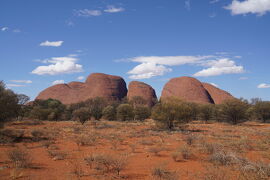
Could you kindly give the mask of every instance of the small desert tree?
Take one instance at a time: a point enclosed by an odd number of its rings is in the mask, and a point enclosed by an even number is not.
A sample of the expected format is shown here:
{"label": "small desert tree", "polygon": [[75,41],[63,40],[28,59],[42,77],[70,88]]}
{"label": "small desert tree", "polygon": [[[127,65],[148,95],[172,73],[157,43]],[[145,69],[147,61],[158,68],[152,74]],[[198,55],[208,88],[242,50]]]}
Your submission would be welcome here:
{"label": "small desert tree", "polygon": [[161,124],[165,127],[171,130],[178,123],[186,123],[192,120],[193,114],[192,115],[192,110],[189,104],[182,101],[178,99],[172,98],[162,99],[161,103],[155,105],[153,109],[152,110],[152,118]]}
{"label": "small desert tree", "polygon": [[118,106],[117,109],[117,119],[121,121],[123,121],[132,120],[134,116],[133,109],[133,107],[131,105],[127,104],[122,104]]}
{"label": "small desert tree", "polygon": [[104,108],[102,113],[104,118],[111,121],[116,119],[116,108],[114,106],[110,105]]}
{"label": "small desert tree", "polygon": [[206,122],[208,122],[213,116],[214,111],[214,107],[213,106],[215,105],[209,104],[204,104],[202,105],[201,105],[199,109],[200,109],[200,119]]}
{"label": "small desert tree", "polygon": [[261,120],[265,123],[266,121],[270,119],[270,101],[260,101],[256,102],[253,108],[256,118],[257,118]]}
{"label": "small desert tree", "polygon": [[18,103],[19,102],[18,97],[13,91],[5,88],[5,84],[1,81],[0,82],[0,123],[2,124],[4,121],[9,120],[13,118],[17,117],[20,107]]}
{"label": "small desert tree", "polygon": [[137,120],[143,121],[144,120],[150,117],[151,115],[151,111],[149,107],[145,106],[138,106],[134,108],[134,119]]}
{"label": "small desert tree", "polygon": [[228,99],[230,100],[226,100],[222,105],[221,103],[220,109],[220,113],[221,119],[222,119],[227,122],[229,122],[233,124],[237,124],[246,120],[247,118],[247,111],[249,107],[249,105],[245,102],[242,101],[238,99]]}
{"label": "small desert tree", "polygon": [[106,103],[104,99],[100,97],[96,97],[96,98],[91,99],[86,103],[89,108],[91,116],[95,118],[95,120],[100,120],[102,116],[102,112],[104,108],[106,105]]}
{"label": "small desert tree", "polygon": [[87,120],[91,118],[91,115],[88,108],[84,107],[82,107],[74,111],[73,112],[73,117],[79,120],[79,122],[83,125]]}
{"label": "small desert tree", "polygon": [[143,98],[140,96],[133,96],[129,101],[129,102],[134,108],[138,106],[143,106],[147,104],[147,101]]}

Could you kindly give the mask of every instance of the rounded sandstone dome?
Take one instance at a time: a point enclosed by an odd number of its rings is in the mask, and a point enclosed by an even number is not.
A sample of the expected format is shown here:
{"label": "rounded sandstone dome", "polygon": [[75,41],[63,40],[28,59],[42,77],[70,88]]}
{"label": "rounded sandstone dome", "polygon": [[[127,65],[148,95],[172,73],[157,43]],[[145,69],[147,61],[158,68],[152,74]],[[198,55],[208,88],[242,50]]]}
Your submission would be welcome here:
{"label": "rounded sandstone dome", "polygon": [[38,99],[43,100],[52,99],[56,99],[60,101],[64,104],[68,103],[69,101],[69,97],[71,93],[71,88],[66,84],[59,84],[52,86],[46,89],[39,93],[39,95],[35,98]]}
{"label": "rounded sandstone dome", "polygon": [[147,105],[151,107],[152,106],[154,105],[157,100],[157,97],[154,89],[149,85],[145,83],[137,81],[132,81],[131,83],[130,81],[128,88],[128,92],[127,96],[128,100],[132,100],[133,97],[141,97],[145,100]]}
{"label": "rounded sandstone dome", "polygon": [[190,77],[177,77],[179,78],[174,78],[170,80],[170,81],[166,83],[162,91],[161,99],[165,99],[170,97],[174,97],[182,100],[190,102],[203,103],[213,103],[213,101],[207,90],[204,87],[200,81],[194,78]]}
{"label": "rounded sandstone dome", "polygon": [[103,97],[110,100],[120,100],[126,96],[127,94],[127,89],[126,84],[123,78],[119,76],[107,75],[108,74],[98,73],[94,73],[90,75],[89,75],[85,83],[89,89],[88,93],[89,97]]}
{"label": "rounded sandstone dome", "polygon": [[235,98],[231,95],[231,94],[212,85],[208,83],[202,83],[205,89],[208,91],[212,98],[215,104],[221,104],[226,100]]}
{"label": "rounded sandstone dome", "polygon": [[86,83],[78,82],[71,82],[67,84],[59,84],[48,88],[43,91],[38,95],[36,99],[46,100],[50,98],[59,100],[64,104],[70,104],[77,103],[88,100],[88,99],[97,97],[101,97],[105,99],[114,101],[116,100],[120,100],[127,95],[127,90],[125,81],[121,77],[117,76],[108,75],[100,73],[94,73],[87,78]]}

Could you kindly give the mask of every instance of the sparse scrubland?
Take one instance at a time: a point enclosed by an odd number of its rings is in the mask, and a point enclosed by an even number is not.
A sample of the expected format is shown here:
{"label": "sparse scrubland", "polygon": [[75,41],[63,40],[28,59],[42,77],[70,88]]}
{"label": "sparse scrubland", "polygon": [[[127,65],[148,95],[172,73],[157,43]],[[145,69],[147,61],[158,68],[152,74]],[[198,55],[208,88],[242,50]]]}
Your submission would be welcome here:
{"label": "sparse scrubland", "polygon": [[95,98],[76,104],[64,105],[59,101],[53,99],[45,100],[38,100],[26,105],[28,98],[22,95],[17,95],[11,91],[4,88],[4,83],[0,85],[0,119],[2,126],[0,130],[0,179],[135,179],[145,179],[176,180],[180,179],[225,180],[253,180],[270,179],[270,125],[268,121],[270,117],[270,102],[254,99],[250,102],[242,99],[230,99],[219,105],[190,103],[173,98],[164,99],[152,107],[146,106],[138,96],[131,101],[124,99],[118,102],[110,102],[100,98]]}

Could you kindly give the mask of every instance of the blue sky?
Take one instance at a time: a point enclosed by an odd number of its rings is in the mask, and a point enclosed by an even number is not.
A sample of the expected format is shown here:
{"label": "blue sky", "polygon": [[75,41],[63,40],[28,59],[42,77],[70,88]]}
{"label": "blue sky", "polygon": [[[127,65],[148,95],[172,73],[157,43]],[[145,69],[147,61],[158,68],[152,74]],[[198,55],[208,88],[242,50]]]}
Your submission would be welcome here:
{"label": "blue sky", "polygon": [[133,80],[143,81],[153,86],[159,96],[165,83],[172,77],[187,76],[193,76],[204,82],[212,83],[236,96],[245,98],[260,97],[265,100],[270,100],[270,34],[270,0],[202,0],[97,0],[1,0],[0,7],[0,79],[4,81],[8,87],[18,93],[23,93],[34,99],[40,91],[55,83],[60,83],[74,81],[83,81],[90,73],[99,72],[122,76],[128,83]]}

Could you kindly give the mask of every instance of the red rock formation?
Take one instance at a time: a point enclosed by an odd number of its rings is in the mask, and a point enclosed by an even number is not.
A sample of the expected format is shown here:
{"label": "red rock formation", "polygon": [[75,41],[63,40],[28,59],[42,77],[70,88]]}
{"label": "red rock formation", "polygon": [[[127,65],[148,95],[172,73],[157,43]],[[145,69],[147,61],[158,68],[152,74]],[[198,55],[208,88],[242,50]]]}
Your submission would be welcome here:
{"label": "red rock formation", "polygon": [[214,86],[210,84],[206,83],[202,83],[205,89],[208,91],[212,98],[215,104],[222,104],[223,101],[229,99],[233,99],[234,97],[229,93]]}
{"label": "red rock formation", "polygon": [[167,83],[165,85],[162,92],[161,99],[171,97],[173,97],[181,99],[185,101],[191,102],[202,103],[213,103],[213,101],[207,90],[204,87],[201,82],[194,78],[190,77],[177,77],[179,78],[174,78],[172,79]]}
{"label": "red rock formation", "polygon": [[132,98],[137,96],[141,97],[145,100],[147,105],[150,107],[152,107],[155,103],[157,101],[157,97],[154,89],[149,85],[145,83],[137,81],[132,81],[131,83],[130,81],[128,88],[128,92],[127,96],[128,100],[132,100]]}
{"label": "red rock formation", "polygon": [[56,99],[60,101],[64,104],[69,104],[81,102],[91,98],[98,97],[102,97],[108,100],[119,100],[126,96],[127,92],[126,83],[121,77],[117,76],[108,75],[100,73],[95,73],[90,75],[87,79],[85,83],[77,82],[72,82],[68,84],[60,84],[52,86],[46,89],[39,94],[36,99],[40,99],[45,100],[51,98]]}

